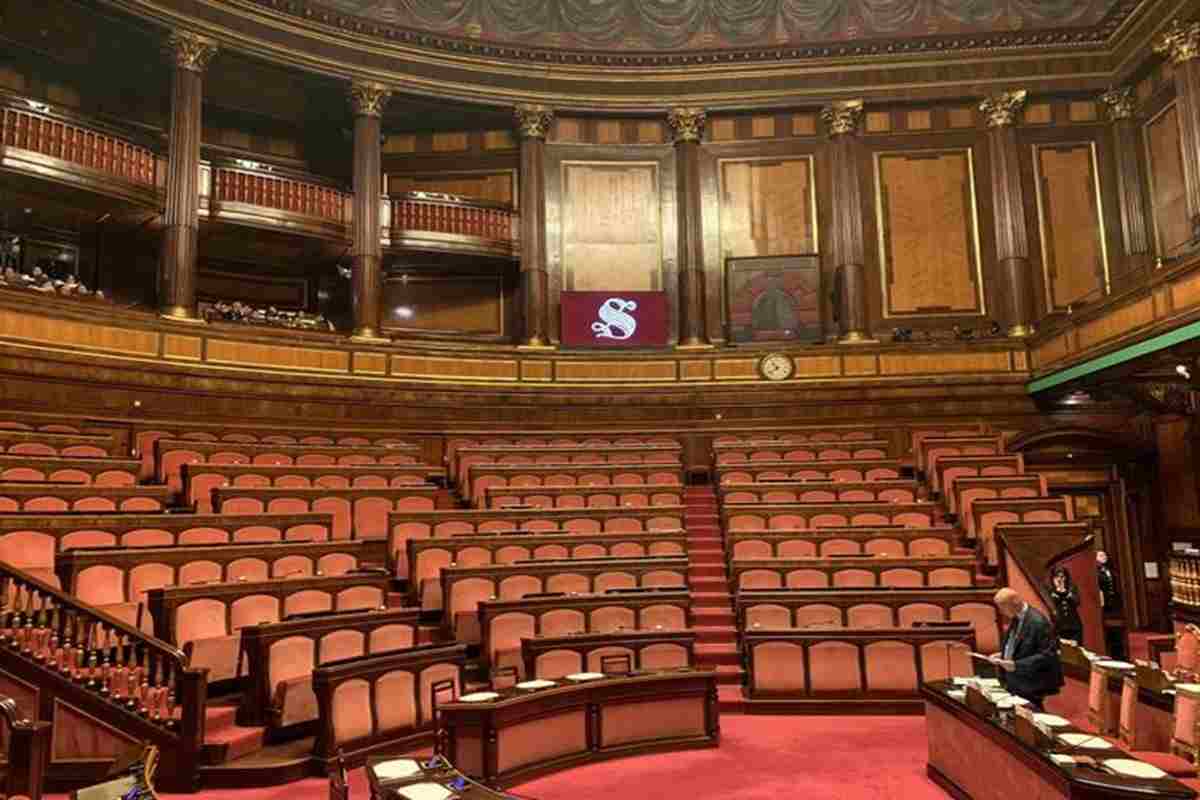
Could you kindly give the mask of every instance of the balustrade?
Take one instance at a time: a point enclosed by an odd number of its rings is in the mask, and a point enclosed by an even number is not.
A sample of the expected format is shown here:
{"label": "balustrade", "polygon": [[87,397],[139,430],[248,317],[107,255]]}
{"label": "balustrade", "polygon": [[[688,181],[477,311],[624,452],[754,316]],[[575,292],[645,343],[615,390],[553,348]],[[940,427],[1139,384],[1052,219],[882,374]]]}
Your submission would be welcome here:
{"label": "balustrade", "polygon": [[1169,578],[1172,602],[1177,605],[1192,607],[1200,607],[1200,550],[1173,553],[1170,561],[1169,572]]}
{"label": "balustrade", "polygon": [[52,115],[47,107],[27,101],[29,108],[10,105],[3,108],[3,142],[5,147],[25,150],[94,170],[143,186],[156,187],[158,180],[158,159],[153,151],[118,135]]}
{"label": "balustrade", "polygon": [[139,717],[161,730],[165,741],[185,752],[197,752],[203,737],[203,705],[205,697],[205,674],[189,668],[183,651],[145,634],[118,619],[79,602],[50,585],[5,564],[0,564],[0,646],[35,662],[110,703],[115,708]]}
{"label": "balustrade", "polygon": [[221,203],[241,203],[314,218],[339,225],[347,225],[350,219],[349,194],[339,188],[296,176],[276,174],[229,166],[213,165],[211,169],[212,202]]}
{"label": "balustrade", "polygon": [[452,195],[424,192],[410,192],[390,199],[392,231],[420,231],[474,237],[504,242],[518,241],[519,215],[513,209],[500,205],[471,200]]}

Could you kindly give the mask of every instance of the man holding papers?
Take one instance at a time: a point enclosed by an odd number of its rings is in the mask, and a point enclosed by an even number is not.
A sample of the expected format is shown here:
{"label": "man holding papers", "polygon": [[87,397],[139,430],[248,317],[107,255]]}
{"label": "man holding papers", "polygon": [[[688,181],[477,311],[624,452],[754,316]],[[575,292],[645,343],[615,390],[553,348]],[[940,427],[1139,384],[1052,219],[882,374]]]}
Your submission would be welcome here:
{"label": "man holding papers", "polygon": [[1042,711],[1044,698],[1057,693],[1064,683],[1062,668],[1058,653],[1058,643],[1051,623],[1044,614],[1029,605],[1011,588],[1002,588],[994,595],[994,602],[1000,614],[1007,622],[999,653],[984,658],[996,667],[1001,683],[1010,693],[1028,700],[1035,710]]}

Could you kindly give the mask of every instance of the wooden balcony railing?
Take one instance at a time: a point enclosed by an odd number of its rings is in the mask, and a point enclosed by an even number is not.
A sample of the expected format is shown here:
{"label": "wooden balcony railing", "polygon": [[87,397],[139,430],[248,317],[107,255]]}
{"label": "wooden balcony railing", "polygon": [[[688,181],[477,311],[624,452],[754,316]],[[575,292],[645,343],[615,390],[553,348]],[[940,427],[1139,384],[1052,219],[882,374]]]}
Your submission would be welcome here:
{"label": "wooden balcony railing", "polygon": [[392,244],[436,247],[464,251],[477,250],[512,256],[516,252],[519,239],[519,214],[509,206],[445,194],[424,192],[411,192],[390,197],[389,212],[385,216]]}
{"label": "wooden balcony railing", "polygon": [[153,190],[159,183],[161,161],[152,149],[105,129],[101,125],[77,121],[51,113],[49,106],[28,100],[7,99],[3,108],[2,139],[4,147],[21,150],[89,169]]}
{"label": "wooden balcony railing", "polygon": [[218,203],[240,203],[318,219],[337,225],[349,225],[350,194],[335,187],[319,183],[313,178],[306,179],[296,176],[270,174],[237,167],[214,165],[212,169],[212,199]]}

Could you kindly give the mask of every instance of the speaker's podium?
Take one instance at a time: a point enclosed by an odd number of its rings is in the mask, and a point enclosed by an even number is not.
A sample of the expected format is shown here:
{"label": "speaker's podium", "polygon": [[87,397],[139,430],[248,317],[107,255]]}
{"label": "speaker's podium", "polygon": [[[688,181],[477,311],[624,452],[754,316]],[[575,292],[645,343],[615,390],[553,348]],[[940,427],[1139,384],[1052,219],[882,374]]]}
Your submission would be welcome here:
{"label": "speaker's podium", "polygon": [[153,777],[158,763],[158,749],[150,745],[132,747],[119,757],[110,771],[108,779],[101,783],[74,791],[70,795],[70,800],[150,800],[158,797],[153,786]]}

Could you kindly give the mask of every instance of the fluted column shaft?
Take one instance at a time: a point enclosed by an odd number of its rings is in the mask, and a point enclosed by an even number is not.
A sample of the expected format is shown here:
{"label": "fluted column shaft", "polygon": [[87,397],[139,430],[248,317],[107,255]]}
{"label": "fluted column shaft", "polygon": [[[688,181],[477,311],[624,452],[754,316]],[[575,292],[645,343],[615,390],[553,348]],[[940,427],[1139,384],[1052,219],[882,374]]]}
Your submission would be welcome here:
{"label": "fluted column shaft", "polygon": [[1112,123],[1113,149],[1116,162],[1123,245],[1127,261],[1131,267],[1148,260],[1152,249],[1148,215],[1143,191],[1144,179],[1142,164],[1139,154],[1141,150],[1141,135],[1136,117],[1136,99],[1132,88],[1126,87],[1105,92],[1101,97]]}
{"label": "fluted column shaft", "polygon": [[527,347],[547,347],[550,341],[548,307],[548,275],[546,263],[545,222],[545,140],[553,120],[553,110],[539,105],[522,105],[513,110],[520,143],[520,223],[521,257],[520,263],[521,293],[524,322],[523,345]]}
{"label": "fluted column shaft", "polygon": [[1174,80],[1176,92],[1176,111],[1182,159],[1186,207],[1192,230],[1193,242],[1200,238],[1200,22],[1182,24],[1177,19],[1154,45],[1155,51],[1168,57],[1174,64]]}
{"label": "fluted column shaft", "polygon": [[700,168],[700,144],[706,119],[706,111],[700,108],[675,108],[668,113],[668,124],[672,131],[676,157],[676,197],[677,219],[679,336],[678,341],[680,347],[707,347],[709,343],[705,331],[705,295]]}
{"label": "fluted column shaft", "polygon": [[1021,180],[1018,145],[1015,124],[1028,96],[1024,90],[998,93],[984,100],[979,107],[987,119],[989,156],[991,164],[994,223],[996,243],[996,260],[1007,299],[1008,335],[1015,337],[1029,336],[1033,331],[1035,308],[1025,211],[1025,201]]}
{"label": "fluted column shaft", "polygon": [[168,39],[166,48],[173,65],[163,236],[160,261],[159,294],[160,312],[167,317],[184,320],[196,320],[196,277],[198,244],[203,82],[203,72],[218,48],[213,41],[187,32],[175,32]]}
{"label": "fluted column shaft", "polygon": [[829,261],[840,283],[838,315],[841,323],[841,342],[853,343],[870,341],[866,290],[865,257],[859,165],[860,145],[857,133],[863,112],[862,100],[838,101],[821,111],[831,137],[827,147],[831,178],[831,201],[833,212],[830,228]]}
{"label": "fluted column shaft", "polygon": [[370,83],[356,83],[351,88],[351,100],[355,114],[354,127],[353,180],[352,281],[354,337],[366,339],[380,338],[382,279],[382,254],[380,205],[382,193],[381,113],[390,93],[384,86]]}

